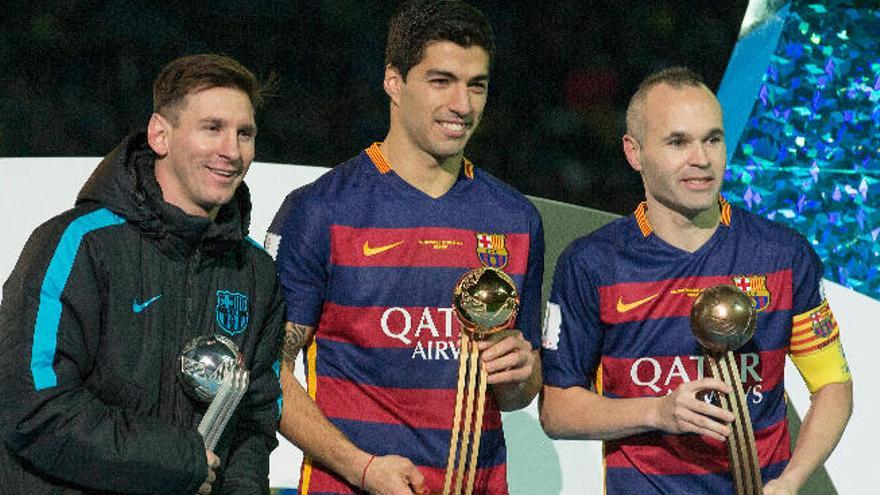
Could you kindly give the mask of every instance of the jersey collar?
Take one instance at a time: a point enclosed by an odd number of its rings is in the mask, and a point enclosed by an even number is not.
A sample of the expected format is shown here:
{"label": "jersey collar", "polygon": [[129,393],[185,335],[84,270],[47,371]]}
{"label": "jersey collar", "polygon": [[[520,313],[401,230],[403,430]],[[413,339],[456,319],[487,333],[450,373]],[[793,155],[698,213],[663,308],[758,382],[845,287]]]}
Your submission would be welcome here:
{"label": "jersey collar", "polygon": [[[380,147],[382,143],[380,142],[375,142],[369,147],[364,150],[374,165],[381,174],[386,174],[392,170],[390,165],[382,153]],[[463,175],[469,179],[474,179],[474,167],[471,161],[466,158],[463,158]]]}
{"label": "jersey collar", "polygon": [[[647,202],[644,201],[639,204],[634,213],[635,218],[640,229],[644,237],[647,237],[654,232],[647,217]],[[720,223],[729,228],[731,221],[731,206],[723,196],[719,195],[719,203],[721,210]]]}

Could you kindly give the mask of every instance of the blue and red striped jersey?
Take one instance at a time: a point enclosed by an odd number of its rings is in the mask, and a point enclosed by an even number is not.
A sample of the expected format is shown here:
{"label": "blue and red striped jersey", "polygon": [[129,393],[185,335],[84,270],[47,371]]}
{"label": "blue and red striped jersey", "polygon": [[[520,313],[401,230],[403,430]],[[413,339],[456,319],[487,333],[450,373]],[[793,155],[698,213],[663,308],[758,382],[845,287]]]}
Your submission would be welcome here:
{"label": "blue and red striped jersey", "polygon": [[[466,270],[486,265],[501,268],[515,281],[522,301],[515,325],[537,349],[541,343],[540,312],[543,263],[543,232],[540,217],[533,205],[521,194],[466,161],[454,186],[442,197],[434,199],[405,182],[387,165],[376,143],[358,156],[336,167],[313,183],[290,193],[269,230],[281,236],[277,265],[287,304],[288,321],[317,327],[316,338],[305,354],[309,393],[329,420],[363,450],[380,455],[391,454],[406,456],[423,470],[429,490],[442,490],[453,420],[458,367],[460,325],[452,311],[452,289]],[[500,413],[490,394],[485,413],[475,489],[475,493],[507,494],[505,449]],[[299,491],[303,494],[348,494],[356,490],[305,457]]]}
{"label": "blue and red striped jersey", "polygon": [[[689,316],[694,299],[705,288],[720,284],[735,285],[752,297],[757,314],[757,329],[753,338],[735,353],[750,410],[764,482],[779,475],[790,457],[784,388],[784,366],[792,338],[793,318],[818,308],[825,301],[821,289],[822,264],[805,239],[791,229],[732,206],[721,199],[721,225],[704,245],[692,253],[673,247],[654,234],[647,220],[645,202],[634,213],[573,242],[558,259],[547,315],[542,353],[545,384],[562,388],[595,386],[596,392],[608,398],[662,397],[684,382],[710,376],[709,366],[690,328]],[[733,493],[725,444],[699,435],[677,435],[654,431],[609,441],[604,444],[605,478],[607,493]]]}

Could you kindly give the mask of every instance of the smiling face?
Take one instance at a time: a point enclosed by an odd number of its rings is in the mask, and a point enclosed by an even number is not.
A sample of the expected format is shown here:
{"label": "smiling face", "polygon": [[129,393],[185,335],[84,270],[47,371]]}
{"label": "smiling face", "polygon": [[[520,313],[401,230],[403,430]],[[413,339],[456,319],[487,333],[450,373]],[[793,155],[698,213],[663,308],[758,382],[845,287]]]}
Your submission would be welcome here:
{"label": "smiling face", "polygon": [[649,89],[639,113],[637,132],[624,136],[624,150],[630,165],[642,175],[649,209],[670,211],[690,219],[703,212],[718,208],[718,195],[722,185],[726,162],[726,150],[720,105],[714,95],[704,85],[675,87],[662,83]]}
{"label": "smiling face", "polygon": [[156,112],[152,115],[148,128],[148,142],[157,155],[155,173],[165,201],[192,215],[214,218],[220,207],[230,201],[247,172],[254,157],[256,128],[252,103],[246,93],[235,88],[214,87],[190,92],[176,111],[176,119],[166,118]]}
{"label": "smiling face", "polygon": [[405,80],[394,67],[386,69],[385,88],[391,99],[391,133],[398,134],[407,142],[409,148],[418,150],[432,157],[439,162],[461,158],[464,148],[478,125],[487,100],[488,86],[489,56],[484,48],[474,45],[466,48],[450,41],[441,41],[428,44],[421,61],[410,69]]}

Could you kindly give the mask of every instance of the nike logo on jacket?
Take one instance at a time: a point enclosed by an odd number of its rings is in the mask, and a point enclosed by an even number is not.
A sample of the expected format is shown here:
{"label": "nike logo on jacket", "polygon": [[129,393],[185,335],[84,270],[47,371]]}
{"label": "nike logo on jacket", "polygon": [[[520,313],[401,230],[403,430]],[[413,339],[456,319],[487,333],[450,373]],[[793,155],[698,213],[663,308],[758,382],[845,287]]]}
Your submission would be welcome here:
{"label": "nike logo on jacket", "polygon": [[162,294],[155,296],[142,303],[138,303],[136,299],[133,299],[132,306],[132,311],[136,314],[143,312],[147,307],[160,298]]}

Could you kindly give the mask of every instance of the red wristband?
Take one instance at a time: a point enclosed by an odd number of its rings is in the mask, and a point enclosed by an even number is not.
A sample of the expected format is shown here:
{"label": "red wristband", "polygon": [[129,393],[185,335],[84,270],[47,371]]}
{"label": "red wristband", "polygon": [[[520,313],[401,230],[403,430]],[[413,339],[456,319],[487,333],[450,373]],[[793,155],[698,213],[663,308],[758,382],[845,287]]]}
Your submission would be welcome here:
{"label": "red wristband", "polygon": [[362,476],[360,484],[360,489],[364,491],[364,486],[366,473],[368,468],[373,461],[376,457],[376,456],[377,455],[373,454],[366,464],[363,470]]}

